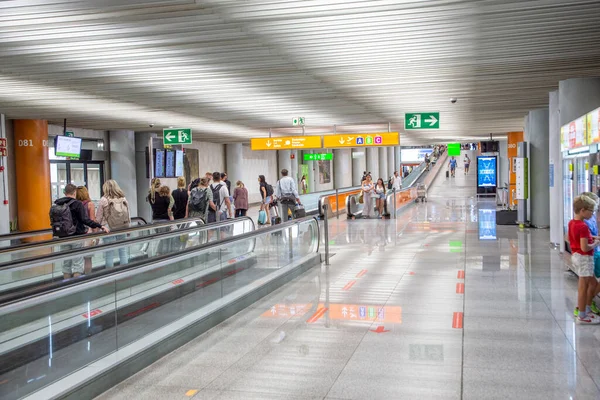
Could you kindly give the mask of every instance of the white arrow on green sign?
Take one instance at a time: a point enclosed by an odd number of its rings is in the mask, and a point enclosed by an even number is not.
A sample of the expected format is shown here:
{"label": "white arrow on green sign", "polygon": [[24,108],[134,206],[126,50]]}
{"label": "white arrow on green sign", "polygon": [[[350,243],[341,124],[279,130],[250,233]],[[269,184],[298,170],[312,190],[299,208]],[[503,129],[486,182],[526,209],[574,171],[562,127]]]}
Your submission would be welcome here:
{"label": "white arrow on green sign", "polygon": [[428,129],[440,129],[440,112],[422,112],[420,113],[405,113],[405,130]]}
{"label": "white arrow on green sign", "polygon": [[187,128],[183,129],[179,128],[177,129],[163,129],[163,144],[165,145],[192,144],[192,130]]}

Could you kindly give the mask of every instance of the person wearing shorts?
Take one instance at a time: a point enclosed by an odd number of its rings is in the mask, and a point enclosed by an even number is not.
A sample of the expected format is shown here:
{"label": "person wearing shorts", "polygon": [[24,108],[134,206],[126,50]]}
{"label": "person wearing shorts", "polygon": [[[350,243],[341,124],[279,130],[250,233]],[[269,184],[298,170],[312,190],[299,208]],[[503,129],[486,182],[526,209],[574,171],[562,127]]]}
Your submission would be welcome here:
{"label": "person wearing shorts", "polygon": [[576,320],[579,324],[600,324],[600,317],[592,311],[591,304],[596,293],[597,281],[594,275],[594,250],[600,243],[598,240],[593,238],[589,228],[584,221],[591,218],[595,210],[596,204],[592,199],[586,196],[577,196],[573,202],[574,219],[569,222],[568,229],[568,233],[569,241],[572,253],[572,263],[574,272],[579,276],[577,306],[575,310]]}
{"label": "person wearing shorts", "polygon": [[453,177],[455,176],[455,172],[457,164],[457,162],[454,156],[453,156],[449,162],[449,169],[450,167],[451,176]]}

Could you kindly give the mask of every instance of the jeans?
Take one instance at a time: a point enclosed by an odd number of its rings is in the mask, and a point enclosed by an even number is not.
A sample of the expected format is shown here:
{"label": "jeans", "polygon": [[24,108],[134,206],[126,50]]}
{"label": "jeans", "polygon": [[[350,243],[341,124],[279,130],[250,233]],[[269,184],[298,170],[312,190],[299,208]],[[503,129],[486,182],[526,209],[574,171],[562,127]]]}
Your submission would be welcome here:
{"label": "jeans", "polygon": [[[68,259],[63,262],[62,270],[64,274],[84,274],[84,256],[76,256]],[[81,242],[70,244],[61,245],[61,249],[64,251],[79,249],[83,247],[83,238]]]}
{"label": "jeans", "polygon": [[246,216],[247,210],[245,209],[236,209],[235,212],[235,216],[236,218],[244,216]]}
{"label": "jeans", "polygon": [[[129,260],[128,251],[128,247],[121,247],[118,249],[119,259],[119,265],[121,266],[127,264]],[[114,267],[115,250],[108,250],[105,254],[105,267],[110,268]],[[126,240],[126,235],[117,235],[113,236],[110,236],[103,239],[105,244],[114,243],[120,241]]]}

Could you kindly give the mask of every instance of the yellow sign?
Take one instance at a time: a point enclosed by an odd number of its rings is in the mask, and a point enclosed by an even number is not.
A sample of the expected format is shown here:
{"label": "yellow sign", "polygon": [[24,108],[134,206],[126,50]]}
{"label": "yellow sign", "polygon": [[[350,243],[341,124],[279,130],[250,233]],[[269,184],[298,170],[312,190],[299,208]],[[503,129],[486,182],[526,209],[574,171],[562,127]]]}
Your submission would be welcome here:
{"label": "yellow sign", "polygon": [[302,136],[298,137],[285,137],[263,138],[251,138],[251,150],[272,150],[295,149],[315,149],[322,148],[321,136]]}
{"label": "yellow sign", "polygon": [[330,135],[324,136],[324,148],[356,147],[388,146],[394,146],[399,145],[399,136],[398,132],[393,132],[389,133],[371,133],[349,134]]}
{"label": "yellow sign", "polygon": [[598,175],[599,174],[599,170],[598,165],[594,165],[593,168],[593,173],[594,175]]}

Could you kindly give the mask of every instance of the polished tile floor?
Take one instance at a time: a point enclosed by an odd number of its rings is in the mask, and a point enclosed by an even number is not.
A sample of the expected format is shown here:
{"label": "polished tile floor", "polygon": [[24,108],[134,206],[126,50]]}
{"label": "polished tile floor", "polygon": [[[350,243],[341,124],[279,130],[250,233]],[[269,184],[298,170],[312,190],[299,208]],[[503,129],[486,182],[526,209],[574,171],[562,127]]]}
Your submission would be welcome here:
{"label": "polished tile floor", "polygon": [[100,396],[104,399],[413,399],[600,399],[600,327],[575,325],[572,316],[577,284],[576,277],[566,272],[559,254],[548,247],[548,231],[495,226],[494,204],[475,198],[475,174],[464,176],[460,169],[455,179],[446,179],[443,172],[429,190],[429,203],[410,206],[394,220],[346,220],[342,218],[330,221],[331,266],[312,270]]}

